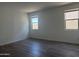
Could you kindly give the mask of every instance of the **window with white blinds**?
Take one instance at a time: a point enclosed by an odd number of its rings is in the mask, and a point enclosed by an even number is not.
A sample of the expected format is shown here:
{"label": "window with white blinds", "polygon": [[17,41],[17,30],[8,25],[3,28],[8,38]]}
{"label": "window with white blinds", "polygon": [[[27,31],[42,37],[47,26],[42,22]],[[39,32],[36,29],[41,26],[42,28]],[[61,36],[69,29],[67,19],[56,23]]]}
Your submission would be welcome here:
{"label": "window with white blinds", "polygon": [[78,29],[78,25],[79,13],[78,9],[73,10],[65,11],[64,15],[65,17],[65,28],[68,29]]}
{"label": "window with white blinds", "polygon": [[31,17],[32,25],[32,29],[34,30],[38,30],[38,16],[33,16]]}

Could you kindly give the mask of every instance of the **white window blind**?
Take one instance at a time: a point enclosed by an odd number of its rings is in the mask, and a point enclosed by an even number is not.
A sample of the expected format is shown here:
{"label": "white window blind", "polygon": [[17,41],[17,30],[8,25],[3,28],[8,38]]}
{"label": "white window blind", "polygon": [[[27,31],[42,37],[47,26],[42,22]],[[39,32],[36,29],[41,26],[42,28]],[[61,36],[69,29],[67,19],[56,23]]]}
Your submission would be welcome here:
{"label": "white window blind", "polygon": [[78,9],[76,10],[71,10],[64,13],[65,19],[65,28],[68,29],[78,29],[78,25],[79,13]]}

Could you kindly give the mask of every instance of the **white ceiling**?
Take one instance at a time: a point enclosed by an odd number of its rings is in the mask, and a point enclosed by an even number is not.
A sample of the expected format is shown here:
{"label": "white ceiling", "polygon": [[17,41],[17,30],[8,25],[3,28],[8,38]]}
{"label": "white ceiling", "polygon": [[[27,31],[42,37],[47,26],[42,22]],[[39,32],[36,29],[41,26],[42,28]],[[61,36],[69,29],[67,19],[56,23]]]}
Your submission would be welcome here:
{"label": "white ceiling", "polygon": [[69,2],[37,2],[35,3],[28,3],[24,4],[28,7],[24,10],[28,9],[27,10],[27,12],[31,12],[41,10],[39,9],[43,9],[49,7],[53,7],[65,5],[71,3]]}
{"label": "white ceiling", "polygon": [[11,2],[13,3],[9,2],[7,3],[0,3],[0,5],[5,5],[12,6],[16,6],[16,9],[18,7],[20,9],[24,10],[26,12],[30,12],[37,11],[41,9],[43,9],[49,7],[53,7],[65,5],[73,2],[17,2],[15,3]]}

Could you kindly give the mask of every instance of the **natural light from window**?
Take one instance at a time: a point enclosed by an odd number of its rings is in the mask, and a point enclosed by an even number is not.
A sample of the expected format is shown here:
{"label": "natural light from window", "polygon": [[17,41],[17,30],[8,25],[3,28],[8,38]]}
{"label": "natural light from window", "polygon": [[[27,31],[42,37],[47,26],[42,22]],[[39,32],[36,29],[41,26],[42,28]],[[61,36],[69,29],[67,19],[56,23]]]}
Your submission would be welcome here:
{"label": "natural light from window", "polygon": [[77,10],[69,10],[71,11],[67,11],[64,13],[65,17],[65,29],[78,29],[78,23],[79,15],[79,11]]}
{"label": "natural light from window", "polygon": [[31,20],[32,20],[32,29],[34,30],[38,30],[38,17],[37,16],[33,16]]}

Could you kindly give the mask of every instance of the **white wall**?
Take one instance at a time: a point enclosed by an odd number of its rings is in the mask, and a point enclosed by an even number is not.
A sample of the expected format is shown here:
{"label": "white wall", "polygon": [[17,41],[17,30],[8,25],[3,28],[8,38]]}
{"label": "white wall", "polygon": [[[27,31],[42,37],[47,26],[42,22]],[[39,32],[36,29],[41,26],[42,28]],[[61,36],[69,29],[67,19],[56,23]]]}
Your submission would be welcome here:
{"label": "white wall", "polygon": [[29,33],[28,28],[28,19],[27,14],[20,9],[17,7],[19,6],[13,5],[10,4],[12,3],[8,4],[5,3],[3,4],[4,3],[0,4],[0,45],[2,45],[14,42],[25,39],[26,38],[28,38],[28,31]]}
{"label": "white wall", "polygon": [[75,30],[69,31],[71,30],[65,30],[64,27],[65,29],[64,16],[64,10],[72,9],[77,8],[79,8],[79,3],[74,3],[76,4],[72,4],[60,7],[54,8],[50,8],[43,10],[31,13],[29,13],[30,18],[32,15],[38,15],[39,17],[39,29],[37,30],[32,30],[31,28],[31,24],[30,27],[30,37],[44,39],[58,41],[66,42],[75,43],[79,43],[79,30]]}

